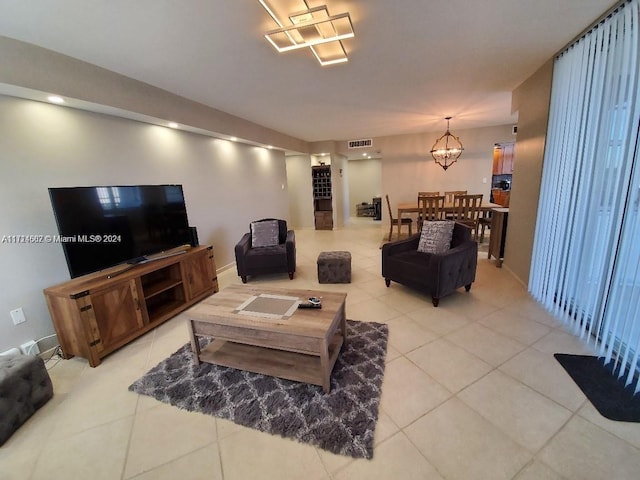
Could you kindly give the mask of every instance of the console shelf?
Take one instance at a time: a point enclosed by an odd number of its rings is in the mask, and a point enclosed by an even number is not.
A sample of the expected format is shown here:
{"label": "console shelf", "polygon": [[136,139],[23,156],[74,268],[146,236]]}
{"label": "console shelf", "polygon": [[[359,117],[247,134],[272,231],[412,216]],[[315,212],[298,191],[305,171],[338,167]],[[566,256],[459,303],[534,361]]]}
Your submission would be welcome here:
{"label": "console shelf", "polygon": [[66,359],[75,356],[86,358],[92,367],[99,365],[102,358],[203,299],[218,291],[218,284],[212,246],[185,247],[172,253],[168,256],[134,266],[120,266],[73,279],[67,282],[45,289],[44,293],[58,338]]}
{"label": "console shelf", "polygon": [[182,279],[178,280],[170,278],[157,282],[146,287],[143,285],[144,296],[146,300],[147,299],[178,286],[178,287],[182,285]]}
{"label": "console shelf", "polygon": [[183,301],[176,300],[154,305],[147,305],[148,310],[149,314],[149,323],[160,323],[165,320],[174,316],[176,310],[181,310],[184,303]]}

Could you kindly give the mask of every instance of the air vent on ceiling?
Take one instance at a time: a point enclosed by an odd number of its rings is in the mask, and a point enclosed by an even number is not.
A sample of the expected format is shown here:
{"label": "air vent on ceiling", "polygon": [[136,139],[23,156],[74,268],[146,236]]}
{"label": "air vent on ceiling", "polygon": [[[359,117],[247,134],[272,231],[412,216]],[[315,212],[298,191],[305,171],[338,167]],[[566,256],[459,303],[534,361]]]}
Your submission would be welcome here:
{"label": "air vent on ceiling", "polygon": [[372,145],[372,139],[361,139],[357,140],[349,140],[348,143],[348,148],[350,149],[371,147]]}

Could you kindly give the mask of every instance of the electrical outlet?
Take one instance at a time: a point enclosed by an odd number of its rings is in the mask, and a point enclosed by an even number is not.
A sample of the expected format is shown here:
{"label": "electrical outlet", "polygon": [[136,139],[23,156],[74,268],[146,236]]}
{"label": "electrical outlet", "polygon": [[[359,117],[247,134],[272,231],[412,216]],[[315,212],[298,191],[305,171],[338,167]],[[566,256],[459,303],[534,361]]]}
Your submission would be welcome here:
{"label": "electrical outlet", "polygon": [[23,310],[20,306],[19,308],[9,311],[14,324],[15,325],[26,322],[26,318]]}

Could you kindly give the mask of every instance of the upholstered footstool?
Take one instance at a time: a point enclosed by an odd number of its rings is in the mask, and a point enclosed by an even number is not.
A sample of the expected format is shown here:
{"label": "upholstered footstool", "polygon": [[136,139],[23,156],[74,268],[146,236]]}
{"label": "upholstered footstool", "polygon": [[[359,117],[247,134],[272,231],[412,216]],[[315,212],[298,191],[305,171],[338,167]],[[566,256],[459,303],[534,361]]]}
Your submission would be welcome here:
{"label": "upholstered footstool", "polygon": [[53,395],[53,386],[42,358],[36,356],[16,355],[0,356],[0,446],[37,410],[47,402]]}
{"label": "upholstered footstool", "polygon": [[347,251],[331,251],[329,252],[321,252],[317,259],[318,283],[351,283],[351,254]]}

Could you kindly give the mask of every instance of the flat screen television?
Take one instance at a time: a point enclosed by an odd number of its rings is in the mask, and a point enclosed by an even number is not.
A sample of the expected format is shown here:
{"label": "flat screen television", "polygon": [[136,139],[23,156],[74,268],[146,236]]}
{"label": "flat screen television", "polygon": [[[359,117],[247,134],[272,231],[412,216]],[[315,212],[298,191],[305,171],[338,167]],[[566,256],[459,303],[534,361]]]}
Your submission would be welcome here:
{"label": "flat screen television", "polygon": [[139,185],[135,186],[101,186],[49,188],[49,193],[59,233],[59,240],[62,245],[71,277],[73,278],[123,263],[137,263],[147,260],[147,256],[156,254],[190,243],[189,226],[182,185]]}

